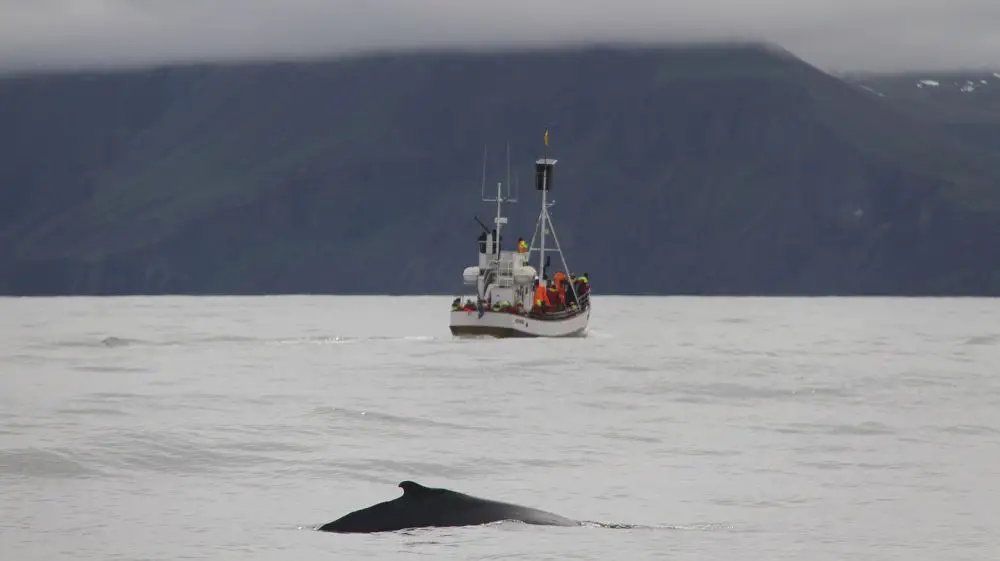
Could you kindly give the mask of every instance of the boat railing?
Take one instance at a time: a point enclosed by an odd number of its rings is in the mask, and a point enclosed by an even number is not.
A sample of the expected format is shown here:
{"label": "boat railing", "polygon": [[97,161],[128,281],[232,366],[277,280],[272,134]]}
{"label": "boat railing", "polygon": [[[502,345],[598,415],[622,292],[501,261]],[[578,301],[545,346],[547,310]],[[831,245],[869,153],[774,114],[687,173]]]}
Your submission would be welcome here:
{"label": "boat railing", "polygon": [[586,311],[589,307],[589,298],[590,294],[589,292],[579,296],[577,305],[568,307],[564,310],[552,311],[541,311],[534,309],[531,310],[530,317],[541,320],[556,320],[567,319]]}
{"label": "boat railing", "polygon": [[[527,313],[517,305],[510,305],[499,308],[487,307],[483,302],[483,310],[489,311],[518,314],[541,320],[557,320],[568,319],[586,311],[589,307],[589,292],[579,296],[577,306],[570,306],[562,310],[554,311],[541,311],[534,309]],[[464,311],[468,312],[480,310],[480,306],[477,302],[477,296],[459,295],[452,302],[452,311]]]}

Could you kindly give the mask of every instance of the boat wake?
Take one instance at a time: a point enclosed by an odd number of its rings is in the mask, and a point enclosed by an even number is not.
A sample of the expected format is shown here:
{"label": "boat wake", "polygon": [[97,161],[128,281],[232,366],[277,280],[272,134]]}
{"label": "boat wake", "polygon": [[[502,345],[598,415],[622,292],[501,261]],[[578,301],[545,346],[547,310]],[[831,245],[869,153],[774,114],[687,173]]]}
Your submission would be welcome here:
{"label": "boat wake", "polygon": [[665,530],[688,531],[709,531],[730,530],[734,529],[731,525],[715,524],[680,525],[668,524],[647,525],[619,523],[610,523],[591,521],[583,521],[582,526],[610,529],[641,530]]}

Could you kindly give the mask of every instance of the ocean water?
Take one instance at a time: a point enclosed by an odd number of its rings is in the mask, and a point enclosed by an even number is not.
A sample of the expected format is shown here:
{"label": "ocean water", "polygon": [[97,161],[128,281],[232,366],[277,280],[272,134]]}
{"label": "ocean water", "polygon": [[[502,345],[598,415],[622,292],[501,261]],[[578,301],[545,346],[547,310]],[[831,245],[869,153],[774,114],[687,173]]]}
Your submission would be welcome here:
{"label": "ocean water", "polygon": [[[987,560],[1000,556],[1000,301],[987,299],[905,299],[631,298],[597,296],[588,337],[568,340],[455,340],[446,330],[450,297],[212,297],[0,299],[0,560],[353,559],[629,559]],[[572,528],[537,527],[518,523],[342,536],[313,529],[354,509],[399,496],[398,483],[405,479],[544,509],[575,519],[605,523]]]}

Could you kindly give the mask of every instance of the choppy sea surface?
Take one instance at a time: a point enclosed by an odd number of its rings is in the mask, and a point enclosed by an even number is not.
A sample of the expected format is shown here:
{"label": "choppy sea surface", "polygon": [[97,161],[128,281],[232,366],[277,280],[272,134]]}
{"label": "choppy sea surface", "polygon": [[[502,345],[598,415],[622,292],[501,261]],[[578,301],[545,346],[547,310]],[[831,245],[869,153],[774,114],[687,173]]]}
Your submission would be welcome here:
{"label": "choppy sea surface", "polygon": [[[597,296],[587,338],[561,340],[457,340],[446,330],[450,297],[205,297],[0,299],[0,558],[5,560],[352,559],[626,559],[975,560],[1000,559],[1000,301],[988,299],[774,298],[634,298]],[[398,482],[406,479],[617,526],[543,527],[514,523],[365,535],[328,534],[313,529],[350,511],[399,496]]]}

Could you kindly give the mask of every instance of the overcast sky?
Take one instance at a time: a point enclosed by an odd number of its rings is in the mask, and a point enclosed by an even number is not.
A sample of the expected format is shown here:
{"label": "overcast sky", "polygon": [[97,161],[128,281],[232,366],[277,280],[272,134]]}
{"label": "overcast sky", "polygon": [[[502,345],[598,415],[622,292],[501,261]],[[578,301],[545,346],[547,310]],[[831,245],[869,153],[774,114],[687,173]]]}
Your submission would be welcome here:
{"label": "overcast sky", "polygon": [[899,70],[966,66],[1000,70],[1000,0],[368,0],[0,0],[0,69],[50,68],[252,58],[283,59],[356,52],[368,49],[459,46],[484,47],[589,41],[667,42],[722,39],[759,39],[777,43],[804,59],[827,70]]}

